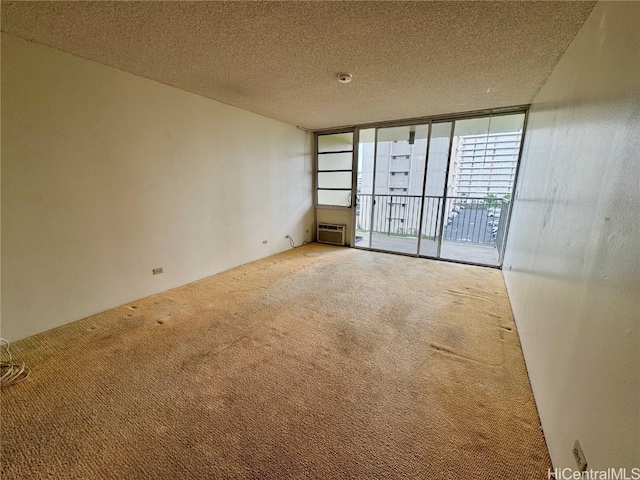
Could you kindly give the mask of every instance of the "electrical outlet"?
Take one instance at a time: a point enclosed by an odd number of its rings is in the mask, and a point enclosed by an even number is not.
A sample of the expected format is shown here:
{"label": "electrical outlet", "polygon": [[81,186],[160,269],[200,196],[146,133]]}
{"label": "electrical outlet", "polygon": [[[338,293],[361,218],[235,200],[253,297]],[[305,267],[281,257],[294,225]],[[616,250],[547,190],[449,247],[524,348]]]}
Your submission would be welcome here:
{"label": "electrical outlet", "polygon": [[578,471],[582,472],[586,471],[587,467],[587,461],[578,440],[576,440],[573,447],[573,454],[578,467]]}
{"label": "electrical outlet", "polygon": [[158,268],[153,268],[152,273],[153,271],[153,275],[161,274],[165,272],[164,271],[163,267],[156,267]]}

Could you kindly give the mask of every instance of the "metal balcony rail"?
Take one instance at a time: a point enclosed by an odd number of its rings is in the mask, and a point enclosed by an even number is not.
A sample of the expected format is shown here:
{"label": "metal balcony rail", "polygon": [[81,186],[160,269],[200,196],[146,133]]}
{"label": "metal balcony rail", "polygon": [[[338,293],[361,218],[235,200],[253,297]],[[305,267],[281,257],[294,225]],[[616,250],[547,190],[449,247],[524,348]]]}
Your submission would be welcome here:
{"label": "metal balcony rail", "polygon": [[442,196],[425,196],[385,194],[381,195],[359,194],[356,210],[356,229],[361,232],[370,232],[398,237],[410,237],[417,238],[420,234],[423,240],[437,240],[443,221],[442,238],[446,241],[496,246],[496,241],[500,242],[504,234],[506,212],[510,201],[489,197],[471,197],[467,196],[447,197],[446,202]]}

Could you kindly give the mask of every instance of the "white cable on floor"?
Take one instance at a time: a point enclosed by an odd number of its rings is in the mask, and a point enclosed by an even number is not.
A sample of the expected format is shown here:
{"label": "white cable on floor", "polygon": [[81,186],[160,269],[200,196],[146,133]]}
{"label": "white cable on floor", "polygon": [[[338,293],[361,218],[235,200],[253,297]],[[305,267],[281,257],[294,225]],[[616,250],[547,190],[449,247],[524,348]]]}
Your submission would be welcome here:
{"label": "white cable on floor", "polygon": [[0,387],[5,387],[19,382],[26,379],[29,376],[30,372],[29,368],[22,362],[15,363],[9,348],[9,343],[5,338],[0,338]]}
{"label": "white cable on floor", "polygon": [[[288,239],[290,244],[292,248],[297,248],[294,241],[292,237],[286,234],[285,239]],[[311,243],[305,240],[302,244],[303,245],[304,245]]]}

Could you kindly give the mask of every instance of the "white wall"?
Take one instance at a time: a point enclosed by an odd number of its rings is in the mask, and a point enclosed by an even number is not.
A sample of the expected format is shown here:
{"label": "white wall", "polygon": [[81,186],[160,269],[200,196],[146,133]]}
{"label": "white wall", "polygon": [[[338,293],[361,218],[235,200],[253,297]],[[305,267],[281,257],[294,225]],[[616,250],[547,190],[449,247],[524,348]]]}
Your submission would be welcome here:
{"label": "white wall", "polygon": [[[283,236],[290,234],[298,244],[311,239],[313,222],[311,140],[308,134],[294,127],[14,37],[2,35],[2,336],[15,340],[290,248]],[[164,266],[165,274],[152,276],[152,267]]]}
{"label": "white wall", "polygon": [[532,104],[524,150],[522,169],[505,258],[504,273],[545,435],[555,468],[574,467],[572,444],[579,439],[591,468],[640,467],[640,350],[639,333],[640,311],[640,137],[640,2],[600,2],[595,9]]}

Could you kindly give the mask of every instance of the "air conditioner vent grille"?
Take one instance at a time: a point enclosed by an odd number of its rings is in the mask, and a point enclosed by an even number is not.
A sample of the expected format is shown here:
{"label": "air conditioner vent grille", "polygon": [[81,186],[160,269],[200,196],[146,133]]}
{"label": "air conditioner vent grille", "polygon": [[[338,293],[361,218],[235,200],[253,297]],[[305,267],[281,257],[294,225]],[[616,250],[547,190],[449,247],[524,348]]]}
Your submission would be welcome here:
{"label": "air conditioner vent grille", "polygon": [[317,233],[317,241],[320,243],[324,243],[343,246],[345,245],[345,225],[325,224],[318,224]]}

